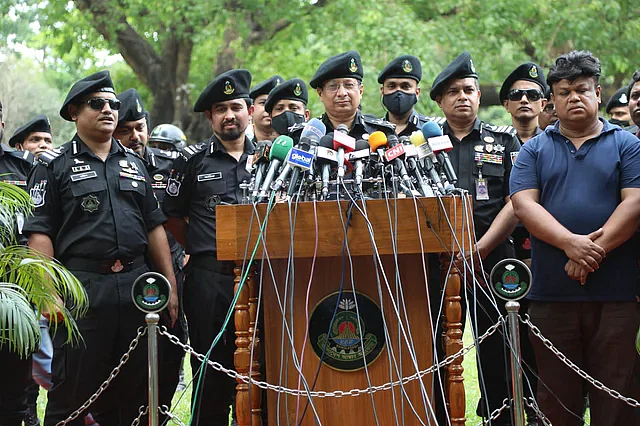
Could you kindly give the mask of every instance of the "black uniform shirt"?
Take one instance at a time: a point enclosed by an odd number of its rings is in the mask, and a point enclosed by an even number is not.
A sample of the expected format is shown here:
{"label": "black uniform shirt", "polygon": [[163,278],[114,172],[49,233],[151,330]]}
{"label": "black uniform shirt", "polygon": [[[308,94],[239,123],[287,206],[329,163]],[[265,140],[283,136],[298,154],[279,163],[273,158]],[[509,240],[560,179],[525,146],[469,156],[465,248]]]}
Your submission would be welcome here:
{"label": "black uniform shirt", "polygon": [[[363,135],[367,134],[366,139],[372,132],[381,131],[388,135],[394,133],[395,129],[395,125],[385,120],[376,118],[372,116],[363,114],[359,111],[357,111],[353,124],[349,130],[348,134],[357,140],[364,139]],[[334,131],[333,125],[325,112],[320,118],[326,127],[326,134]]]}
{"label": "black uniform shirt", "polygon": [[27,178],[34,159],[32,154],[28,151],[17,151],[4,145],[0,145],[0,180],[4,182],[12,184],[26,190],[27,186]]}
{"label": "black uniform shirt", "polygon": [[33,216],[29,217],[24,228],[25,233],[44,233],[50,237],[54,245],[54,256],[64,263],[67,259],[77,257],[95,259],[122,258],[134,258],[145,254],[148,243],[148,233],[166,220],[152,191],[150,179],[143,160],[134,152],[112,139],[110,153],[104,162],[89,149],[76,134],[73,140],[53,150],[41,154],[29,177],[29,188],[35,207]]}
{"label": "black uniform shirt", "polygon": [[244,152],[239,161],[229,154],[222,143],[213,135],[209,141],[186,147],[175,160],[167,186],[163,206],[164,213],[170,217],[183,218],[188,217],[189,221],[186,237],[186,253],[193,255],[203,254],[216,255],[216,218],[215,209],[218,204],[237,204],[242,200],[243,190],[238,185],[244,181],[249,182],[251,177],[246,168],[248,156],[253,154],[255,145],[245,136]]}
{"label": "black uniform shirt", "polygon": [[[449,154],[454,169],[459,180],[457,186],[469,191],[473,198],[475,229],[478,240],[482,237],[505,204],[505,197],[509,195],[509,178],[512,166],[520,149],[520,145],[511,126],[498,127],[482,122],[476,118],[473,128],[469,134],[461,141],[457,140],[446,122],[443,127],[443,134],[448,135],[452,141],[453,147]],[[481,173],[486,182],[489,196],[489,200],[478,200],[476,192],[476,181]]]}
{"label": "black uniform shirt", "polygon": [[167,184],[174,160],[178,157],[179,153],[176,151],[168,151],[150,147],[146,147],[143,159],[145,160],[148,172],[151,178],[151,185],[158,201],[162,204],[164,197]]}
{"label": "black uniform shirt", "polygon": [[[418,113],[414,109],[408,119],[407,124],[404,130],[397,135],[398,137],[403,136],[410,136],[413,132],[422,130],[422,126],[428,121],[433,121],[442,126],[446,120],[441,117],[429,117],[422,115]],[[388,121],[389,112],[382,118],[387,121]]]}

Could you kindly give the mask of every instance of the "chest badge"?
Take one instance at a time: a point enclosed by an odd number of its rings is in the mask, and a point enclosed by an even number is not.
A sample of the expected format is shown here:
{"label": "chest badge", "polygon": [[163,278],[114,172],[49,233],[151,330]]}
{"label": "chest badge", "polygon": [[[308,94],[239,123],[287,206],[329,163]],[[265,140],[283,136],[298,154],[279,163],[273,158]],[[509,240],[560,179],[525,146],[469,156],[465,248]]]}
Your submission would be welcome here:
{"label": "chest badge", "polygon": [[491,136],[485,136],[483,139],[485,142],[490,143],[494,142],[496,140]]}
{"label": "chest badge", "polygon": [[485,150],[487,153],[491,153],[492,152],[494,147],[493,146],[492,144],[486,144],[485,146]]}
{"label": "chest badge", "polygon": [[128,162],[125,160],[119,160],[119,163],[118,163],[121,168],[127,168],[128,166]]}
{"label": "chest badge", "polygon": [[475,145],[474,147],[474,151],[477,152],[483,152],[484,148],[484,146],[482,145]]}
{"label": "chest badge", "polygon": [[494,148],[495,153],[500,154],[504,153],[505,149],[505,146],[500,144],[496,144],[495,143]]}
{"label": "chest badge", "polygon": [[153,180],[156,181],[162,181],[163,179],[163,175],[159,174],[154,174],[153,176]]}
{"label": "chest badge", "polygon": [[92,213],[97,211],[99,207],[100,203],[99,199],[94,195],[88,195],[82,199],[81,206],[83,210],[84,211],[88,213]]}
{"label": "chest badge", "polygon": [[220,204],[221,200],[220,196],[216,195],[214,195],[207,198],[205,204],[206,208],[211,212],[215,212],[215,207],[219,204]]}

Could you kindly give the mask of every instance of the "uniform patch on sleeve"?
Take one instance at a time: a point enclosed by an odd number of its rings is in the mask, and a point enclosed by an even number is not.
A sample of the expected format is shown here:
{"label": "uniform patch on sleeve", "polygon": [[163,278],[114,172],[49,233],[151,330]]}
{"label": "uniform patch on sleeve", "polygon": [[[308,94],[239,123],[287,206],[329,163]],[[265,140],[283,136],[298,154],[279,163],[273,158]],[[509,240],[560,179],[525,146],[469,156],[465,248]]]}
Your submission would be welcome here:
{"label": "uniform patch on sleeve", "polygon": [[45,205],[45,201],[46,189],[47,180],[42,180],[33,186],[30,190],[30,195],[35,208],[41,207]]}
{"label": "uniform patch on sleeve", "polygon": [[519,151],[512,151],[511,153],[510,151],[510,156],[512,165],[514,165],[516,161]]}

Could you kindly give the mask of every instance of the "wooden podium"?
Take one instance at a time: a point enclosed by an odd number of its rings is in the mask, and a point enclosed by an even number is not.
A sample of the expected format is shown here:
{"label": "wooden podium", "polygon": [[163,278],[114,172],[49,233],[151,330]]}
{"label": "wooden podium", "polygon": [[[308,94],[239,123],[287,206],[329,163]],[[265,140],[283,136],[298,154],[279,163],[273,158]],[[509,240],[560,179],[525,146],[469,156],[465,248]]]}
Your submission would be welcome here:
{"label": "wooden podium", "polygon": [[[431,321],[421,253],[445,253],[454,250],[454,235],[460,242],[464,239],[462,201],[460,197],[442,197],[442,205],[436,198],[421,198],[417,208],[413,199],[390,200],[388,206],[384,200],[370,200],[366,202],[367,215],[373,228],[376,243],[393,298],[398,301],[391,225],[398,218],[394,231],[398,268],[401,280],[404,306],[394,303],[381,276],[382,299],[379,294],[371,240],[366,221],[357,209],[353,207],[347,237],[352,262],[355,291],[367,296],[379,306],[381,301],[390,339],[378,357],[368,363],[367,370],[341,371],[323,364],[318,375],[320,360],[307,337],[307,317],[321,300],[339,290],[342,273],[344,231],[340,214],[345,222],[349,202],[341,202],[341,210],[336,201],[316,202],[301,202],[297,207],[293,245],[295,277],[285,298],[284,293],[291,246],[290,217],[288,204],[277,204],[269,215],[264,237],[275,283],[265,261],[263,283],[263,306],[265,334],[266,382],[305,392],[292,358],[292,350],[299,361],[303,357],[302,372],[310,389],[315,382],[314,391],[347,391],[379,386],[416,374],[415,364],[410,357],[406,339],[399,330],[396,309],[400,311],[402,324],[409,327],[419,372],[433,365]],[[376,425],[374,411],[381,426],[396,424],[396,417],[402,425],[419,425],[415,412],[425,424],[436,424],[432,410],[426,407],[419,380],[413,380],[401,387],[353,396],[311,398],[322,425]],[[217,251],[219,260],[235,260],[236,293],[245,256],[249,258],[256,244],[260,226],[266,214],[267,204],[257,205],[257,216],[252,205],[217,206]],[[259,360],[260,340],[253,340],[258,300],[258,276],[253,266],[249,278],[239,294],[235,314],[236,339],[235,368],[241,374],[261,381]],[[267,391],[269,424],[316,425],[316,416],[305,397]],[[446,356],[454,354],[462,348],[460,293],[460,278],[453,267],[445,286],[445,327],[444,340]],[[461,356],[446,367],[445,394],[453,425],[465,425],[465,397]],[[236,413],[239,426],[261,426],[261,389],[238,380]],[[286,304],[287,324],[293,328],[293,349],[286,334],[283,342],[283,318],[280,304]],[[346,258],[343,291],[352,291],[350,260]],[[432,375],[424,375],[422,384],[432,400]],[[314,273],[309,286],[311,268],[318,235]],[[261,260],[264,246],[261,241],[254,260]],[[451,256],[447,254],[441,257],[446,266]],[[391,352],[396,361],[389,363]],[[429,286],[442,284],[430,281]],[[291,304],[291,286],[294,290]]]}

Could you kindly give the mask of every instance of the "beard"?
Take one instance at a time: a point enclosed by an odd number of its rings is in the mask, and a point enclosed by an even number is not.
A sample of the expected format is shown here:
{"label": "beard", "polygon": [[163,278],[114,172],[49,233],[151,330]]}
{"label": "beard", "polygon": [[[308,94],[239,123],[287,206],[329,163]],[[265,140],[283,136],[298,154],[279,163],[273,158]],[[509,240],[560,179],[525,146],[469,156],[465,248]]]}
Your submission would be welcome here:
{"label": "beard", "polygon": [[231,123],[235,125],[236,127],[232,129],[225,130],[224,127],[226,124],[230,124],[230,122],[223,123],[223,130],[220,133],[220,139],[227,141],[232,141],[237,140],[240,136],[244,134],[244,130],[241,129],[240,124],[237,120],[233,120]]}

